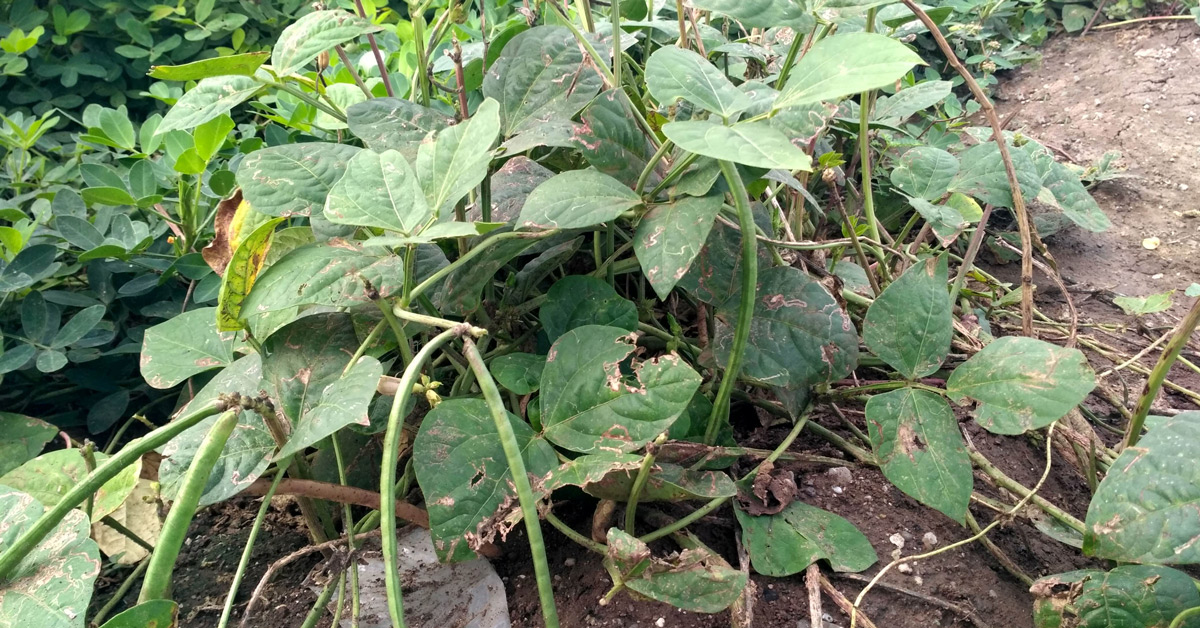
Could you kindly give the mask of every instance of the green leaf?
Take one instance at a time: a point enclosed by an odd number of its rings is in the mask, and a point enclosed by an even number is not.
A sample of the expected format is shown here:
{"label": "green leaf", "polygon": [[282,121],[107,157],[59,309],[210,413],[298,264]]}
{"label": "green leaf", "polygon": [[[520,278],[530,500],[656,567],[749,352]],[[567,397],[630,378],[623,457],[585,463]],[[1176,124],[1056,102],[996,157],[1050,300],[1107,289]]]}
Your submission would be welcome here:
{"label": "green leaf", "polygon": [[583,54],[571,31],[561,26],[538,26],[517,34],[504,47],[500,56],[484,75],[482,90],[484,96],[498,101],[504,137],[511,137],[523,131],[532,130],[549,121],[569,119],[591,101],[601,88],[602,80],[595,70],[584,64]]}
{"label": "green leaf", "polygon": [[77,313],[60,328],[54,338],[49,344],[52,349],[63,349],[79,341],[101,321],[107,309],[104,305],[94,305],[86,308]]}
{"label": "green leaf", "polygon": [[193,375],[215,368],[223,368],[233,362],[235,348],[240,345],[235,332],[222,333],[216,330],[216,308],[202,308],[190,311],[145,330],[140,360],[140,372],[150,386],[159,389],[171,388],[185,381]]}
{"label": "green leaf", "polygon": [[135,150],[137,138],[132,123],[123,108],[119,109],[103,108],[99,114],[99,124],[105,135],[121,148],[131,151]]}
{"label": "green leaf", "polygon": [[375,98],[353,105],[346,109],[347,121],[350,130],[370,148],[378,152],[393,150],[400,152],[406,160],[415,161],[419,147],[430,133],[439,132],[453,125],[453,119],[438,112],[407,100],[395,98]]}
{"label": "green leaf", "polygon": [[527,395],[537,391],[540,386],[541,377],[546,361],[546,356],[526,353],[510,353],[493,358],[489,364],[489,369],[496,381],[504,388],[518,395]]}
{"label": "green leaf", "polygon": [[[1012,209],[1012,195],[998,145],[990,140],[970,148],[958,156],[960,165],[958,173],[948,190],[960,192],[974,197],[985,203]],[[1026,152],[1021,150],[1013,150],[1010,146],[1009,151],[1021,190],[1024,199],[1034,199],[1042,186],[1041,178],[1034,163]]]}
{"label": "green leaf", "polygon": [[272,216],[312,215],[313,210],[320,213],[332,188],[345,174],[348,162],[362,149],[343,144],[317,143],[307,143],[276,146],[256,151],[246,156],[237,170],[238,183],[242,186],[245,199],[256,210]]}
{"label": "green leaf", "polygon": [[880,34],[860,32],[840,34],[825,38],[815,44],[796,64],[774,105],[776,109],[828,100],[836,100],[849,95],[887,86],[900,79],[915,66],[925,64],[919,56],[901,42]]}
{"label": "green leaf", "polygon": [[[688,271],[677,285],[693,294],[697,298],[705,303],[716,306],[722,305],[740,290],[741,258],[741,231],[717,221],[712,229],[707,240]],[[766,268],[772,264],[769,254],[761,244],[757,249],[759,269]],[[758,218],[766,218],[766,215],[756,215],[756,222],[765,229],[770,227]]]}
{"label": "green leaf", "polygon": [[495,100],[487,99],[479,107],[471,118],[459,124],[439,132],[435,141],[423,143],[418,150],[414,168],[429,208],[443,220],[453,216],[454,206],[483,181],[486,176],[491,157],[490,151],[500,130],[499,105]]}
{"label": "green leaf", "polygon": [[751,104],[750,99],[736,87],[714,66],[705,58],[694,52],[674,46],[664,46],[655,51],[646,62],[645,73],[646,85],[653,97],[663,106],[673,105],[677,99],[683,99],[707,111],[727,119],[749,108]]}
{"label": "green leaf", "polygon": [[959,236],[968,223],[964,217],[953,207],[948,204],[944,205],[937,205],[923,199],[914,197],[908,199],[910,204],[931,227],[941,244],[946,247],[950,246]]}
{"label": "green leaf", "polygon": [[988,431],[1000,434],[1017,434],[1047,426],[1081,403],[1095,386],[1095,375],[1083,354],[1078,349],[1067,349],[1033,338],[1010,336],[997,339],[954,370],[946,385],[948,396],[957,402],[969,397],[981,404],[975,420]]}
{"label": "green leaf", "polygon": [[388,299],[403,288],[403,259],[380,249],[365,250],[356,244],[335,239],[329,243],[300,246],[263,271],[242,305],[243,316],[256,337],[265,337],[273,330],[262,328],[271,323],[267,314],[303,305],[321,305],[338,308],[372,303],[366,286],[376,289],[380,298]]}
{"label": "green leaf", "polygon": [[221,115],[197,127],[193,133],[196,152],[206,165],[222,146],[235,126],[234,120],[227,115]]}
{"label": "green leaf", "polygon": [[903,89],[890,96],[882,96],[878,98],[872,111],[872,118],[877,121],[896,122],[906,120],[918,112],[938,104],[950,95],[953,83],[951,81],[933,80],[920,83]]}
{"label": "green leaf", "polygon": [[342,10],[322,10],[312,12],[300,18],[283,30],[273,48],[271,58],[274,71],[281,75],[287,75],[300,69],[322,53],[330,50],[335,46],[348,42],[366,34],[381,31],[382,27],[374,25],[371,21]]}
{"label": "green leaf", "polygon": [[625,211],[641,204],[641,197],[615,178],[590,169],[569,171],[556,175],[543,183],[531,192],[521,210],[518,221],[522,226],[546,229],[557,228],[561,229],[582,228],[613,220]]}
{"label": "green leaf", "polygon": [[[515,495],[505,453],[498,437],[494,420],[486,403],[482,399],[457,398],[444,400],[425,416],[413,445],[413,464],[419,484],[424,494],[430,519],[430,530],[439,560],[449,562],[473,559],[480,544],[492,541],[498,532],[516,524],[522,511],[514,506]],[[558,466],[554,450],[525,423],[510,413],[508,416],[528,472],[533,477],[543,476]]]}
{"label": "green leaf", "polygon": [[446,277],[434,300],[435,304],[442,313],[464,317],[473,312],[481,305],[483,291],[493,280],[496,274],[512,260],[535,243],[532,239],[519,238],[504,240],[488,248],[473,260],[472,264],[461,266]]}
{"label": "green leaf", "polygon": [[[620,90],[609,90],[599,95],[582,113],[582,123],[575,127],[572,139],[588,164],[600,172],[610,176],[633,188],[654,151],[646,136],[634,122],[634,112],[627,96]],[[496,202],[496,185],[493,179],[493,203]]]}
{"label": "green leaf", "polygon": [[[243,410],[239,413],[237,426],[233,431],[212,471],[199,502],[201,506],[213,504],[230,498],[249,487],[267,468],[276,443],[260,417],[256,412]],[[188,429],[159,450],[163,457],[159,470],[162,497],[167,500],[173,500],[201,443],[219,417],[213,416]],[[177,415],[181,416],[216,399],[220,395],[235,392],[254,397],[261,388],[262,372],[260,355],[252,354],[239,359],[212,378]]]}
{"label": "green leaf", "polygon": [[1196,283],[1191,283],[1185,291],[1185,296],[1190,297],[1200,297],[1200,284]]}
{"label": "green leaf", "polygon": [[141,603],[114,616],[105,623],[101,628],[175,628],[178,624],[178,604],[172,600],[159,599]]}
{"label": "green leaf", "polygon": [[1200,436],[1200,422],[1196,413],[1185,413],[1152,427],[1137,445],[1124,449],[1098,487],[1087,512],[1084,552],[1089,555],[1126,562],[1161,564],[1192,564],[1200,562],[1200,522],[1196,515],[1200,505],[1200,463],[1195,455],[1195,444]]}
{"label": "green leaf", "polygon": [[690,152],[713,158],[760,168],[811,171],[811,157],[803,151],[792,144],[784,134],[765,122],[742,122],[729,127],[705,121],[668,122],[662,129],[665,135],[679,147]]}
{"label": "green leaf", "polygon": [[384,370],[379,361],[369,356],[363,356],[348,372],[328,385],[320,392],[319,401],[312,409],[301,416],[287,442],[274,457],[277,461],[289,455],[300,452],[348,425],[355,424],[369,427],[368,409]]}
{"label": "green leaf", "polygon": [[266,52],[253,52],[242,54],[211,58],[180,65],[168,66],[152,66],[148,75],[152,78],[173,81],[196,81],[208,78],[232,75],[253,77],[256,71],[266,60],[270,53]]}
{"label": "green leaf", "polygon": [[37,456],[45,445],[57,436],[59,428],[38,419],[14,413],[0,412],[0,477]]}
{"label": "green leaf", "polygon": [[203,79],[193,88],[184,94],[166,114],[155,131],[155,135],[162,135],[174,130],[189,130],[216,117],[227,113],[234,107],[252,97],[262,86],[253,78],[246,76],[224,76]]}
{"label": "green leaf", "polygon": [[[708,500],[720,497],[734,497],[737,491],[733,482],[724,471],[711,471],[695,470],[664,462],[656,462],[639,497],[639,503],[684,501],[691,500]],[[606,474],[601,479],[582,485],[583,490],[594,497],[622,502],[626,501],[632,489],[638,468],[614,470]]]}
{"label": "green leaf", "polygon": [[[90,474],[79,449],[63,449],[45,453],[23,464],[0,478],[0,484],[28,493],[47,507],[53,506],[72,488],[83,481]],[[116,510],[134,489],[141,466],[140,461],[127,467],[101,486],[95,495],[91,515],[93,521],[97,521]],[[94,455],[97,465],[104,463],[110,456],[96,451]]]}
{"label": "green leaf", "polygon": [[241,331],[245,326],[242,315],[243,304],[250,293],[263,266],[266,254],[270,247],[275,227],[285,219],[279,216],[255,228],[253,232],[241,239],[226,267],[218,297],[217,316],[217,328],[218,332]]}
{"label": "green leaf", "polygon": [[381,154],[370,150],[364,150],[355,154],[347,165],[345,174],[330,190],[324,208],[324,216],[333,223],[377,228],[409,233],[426,223],[433,214],[422,194],[416,174],[399,152],[390,150]]}
{"label": "green leaf", "polygon": [[[76,510],[67,514],[37,546],[17,563],[11,579],[0,584],[0,625],[45,628],[82,628],[85,624],[85,613],[92,596],[94,583],[102,568],[96,544],[89,537],[89,522],[82,512]],[[0,486],[0,547],[9,547],[41,518],[46,508],[35,497],[6,486]]]}
{"label": "green leaf", "polygon": [[[1187,574],[1171,568],[1152,566],[1124,565],[1107,572],[1099,570],[1081,570],[1044,577],[1036,581],[1030,589],[1034,596],[1034,623],[1037,628],[1167,628],[1181,611],[1200,606],[1200,595],[1195,584]],[[1179,628],[1198,628],[1200,620],[1193,618],[1182,623]]]}
{"label": "green leaf", "polygon": [[[795,267],[774,267],[759,271],[759,284],[749,342],[743,360],[742,374],[769,385],[791,389],[806,389],[816,384],[837,380],[849,374],[858,362],[858,337],[851,319],[821,284]],[[713,349],[719,365],[728,364],[740,295],[734,294],[716,310],[716,333],[713,340]]]}
{"label": "green leaf", "polygon": [[1163,293],[1151,295],[1144,297],[1136,297],[1120,296],[1113,299],[1114,304],[1120,307],[1126,314],[1135,316],[1166,311],[1171,307],[1174,290]]}
{"label": "green leaf", "polygon": [[715,12],[732,18],[746,27],[759,28],[770,28],[787,26],[800,31],[811,30],[813,19],[806,4],[797,0],[697,0],[692,3],[695,8]]}
{"label": "green leaf", "polygon": [[542,421],[546,438],[560,447],[583,453],[602,451],[630,452],[640,448],[666,430],[685,409],[700,382],[700,376],[674,354],[638,363],[632,369],[633,377],[625,377],[621,366],[635,349],[626,330],[601,326],[585,326],[567,332],[551,347],[543,373],[540,397]]}
{"label": "green leaf", "polygon": [[722,204],[722,197],[717,195],[703,197],[681,196],[668,203],[654,204],[641,220],[634,238],[634,250],[645,275],[660,298],[665,300],[680,279],[685,275],[707,239]]}
{"label": "green leaf", "polygon": [[818,560],[827,559],[834,571],[849,572],[863,571],[876,562],[877,557],[868,539],[850,522],[834,514],[798,501],[794,501],[776,515],[749,515],[741,507],[735,508],[735,514],[742,529],[742,540],[749,554],[752,566],[756,572],[767,576],[784,577],[799,573]]}
{"label": "green leaf", "polygon": [[863,340],[867,348],[907,379],[915,379],[927,376],[937,371],[949,353],[952,336],[952,307],[947,290],[948,272],[948,258],[944,255],[937,258],[929,258],[916,263],[884,290],[868,309],[863,325]]}
{"label": "green leaf", "polygon": [[635,471],[640,467],[644,455],[607,452],[583,455],[567,461],[549,473],[540,484],[544,495],[549,495],[558,489],[567,486],[585,487],[602,480],[611,473],[622,471]]}
{"label": "green leaf", "polygon": [[113,187],[91,187],[81,190],[81,194],[85,202],[91,205],[97,204],[108,205],[134,205],[138,201],[132,197],[126,189]]}
{"label": "green leaf", "polygon": [[924,390],[905,388],[872,396],[865,406],[866,419],[872,447],[879,459],[885,477],[904,492],[918,501],[943,513],[961,524],[965,518],[973,486],[972,469],[956,419],[949,405],[940,395]]}
{"label": "green leaf", "polygon": [[957,174],[959,167],[958,160],[951,154],[943,150],[928,146],[918,146],[907,151],[902,155],[890,176],[893,184],[906,194],[930,201],[936,201],[944,195]]}
{"label": "green leaf", "polygon": [[638,329],[638,313],[634,303],[620,296],[607,282],[589,275],[570,275],[559,280],[550,289],[539,311],[539,318],[548,341],[552,343],[568,331],[587,325],[600,325],[618,328],[631,332]]}
{"label": "green leaf", "polygon": [[1049,191],[1057,206],[1072,222],[1089,231],[1100,232],[1108,230],[1112,225],[1109,219],[1082,183],[1078,175],[1068,166],[1057,161],[1049,151],[1043,150],[1032,157],[1034,161],[1042,171],[1042,186]]}
{"label": "green leaf", "polygon": [[669,558],[662,559],[653,557],[647,544],[617,528],[610,528],[607,539],[608,555],[605,559],[605,566],[621,573],[626,587],[643,596],[660,602],[664,602],[683,610],[699,613],[718,613],[729,607],[740,597],[748,582],[748,574],[730,567],[722,558],[689,537],[684,551]]}
{"label": "green leaf", "polygon": [[302,317],[279,329],[263,342],[263,350],[267,356],[262,362],[262,378],[277,408],[294,426],[321,401],[323,390],[341,377],[342,371],[359,344],[351,316],[345,313],[321,313]]}

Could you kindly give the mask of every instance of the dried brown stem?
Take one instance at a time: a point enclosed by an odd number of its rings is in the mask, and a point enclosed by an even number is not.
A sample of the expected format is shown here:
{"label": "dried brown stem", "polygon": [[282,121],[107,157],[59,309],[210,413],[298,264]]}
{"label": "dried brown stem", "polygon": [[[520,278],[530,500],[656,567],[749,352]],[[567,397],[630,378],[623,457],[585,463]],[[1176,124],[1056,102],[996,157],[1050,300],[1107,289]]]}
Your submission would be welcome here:
{"label": "dried brown stem", "polygon": [[[381,497],[379,493],[363,489],[313,480],[286,478],[281,481],[275,494],[298,496],[360,506],[373,510],[379,510],[381,505]],[[427,512],[422,508],[406,502],[396,502],[395,509],[398,518],[426,529],[430,528]],[[245,492],[250,495],[262,496],[266,494],[271,484],[270,480],[263,478],[254,482]]]}
{"label": "dried brown stem", "polygon": [[815,561],[806,568],[805,580],[808,596],[810,626],[815,627],[823,626],[822,611],[821,588],[821,572],[818,564]]}

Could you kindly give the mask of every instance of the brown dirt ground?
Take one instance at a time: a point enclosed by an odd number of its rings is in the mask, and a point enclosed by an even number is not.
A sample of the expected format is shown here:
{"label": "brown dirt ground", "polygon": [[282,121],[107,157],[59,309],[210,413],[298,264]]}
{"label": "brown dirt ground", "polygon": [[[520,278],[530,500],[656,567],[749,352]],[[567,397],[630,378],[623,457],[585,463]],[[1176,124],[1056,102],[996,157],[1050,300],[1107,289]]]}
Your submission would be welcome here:
{"label": "brown dirt ground", "polygon": [[[1085,166],[1109,150],[1121,150],[1130,177],[1100,184],[1093,192],[1115,225],[1111,231],[1097,235],[1069,228],[1049,241],[1085,322],[1125,325],[1111,335],[1096,330],[1097,338],[1132,354],[1175,323],[1183,310],[1182,288],[1200,279],[1200,217],[1187,217],[1187,211],[1200,209],[1195,193],[1200,189],[1200,121],[1200,96],[1193,70],[1200,61],[1200,34],[1194,24],[1175,23],[1055,38],[1044,49],[1044,61],[1005,76],[996,97],[1002,116],[1016,112],[1010,128],[1020,129]],[[974,620],[904,593],[877,587],[868,597],[863,610],[881,628],[955,627],[1030,628],[1032,602],[1025,586],[1005,571],[989,552],[976,542],[915,566],[913,574],[889,573],[882,581],[973,611]],[[882,561],[864,575],[873,575],[895,549],[887,538],[898,533],[906,539],[906,554],[920,551],[922,536],[931,531],[942,545],[971,536],[969,531],[899,492],[875,469],[848,463],[854,481],[846,484],[827,473],[829,466],[784,463],[796,472],[804,501],[846,517],[867,535]],[[619,594],[607,607],[597,603],[612,585],[596,556],[588,553],[548,526],[543,526],[563,627],[704,628],[729,626],[728,614],[700,615]],[[213,627],[259,501],[241,497],[197,516],[177,570],[176,598],[181,602],[183,627]],[[989,537],[1024,571],[1034,577],[1092,565],[1076,550],[1046,537],[1023,520],[1003,525]],[[542,626],[533,572],[523,531],[519,529],[502,546],[506,556],[493,562],[506,584],[512,622],[516,628]],[[283,570],[252,623],[256,628],[297,627],[316,598],[302,582],[321,558],[316,555]],[[268,564],[308,543],[294,504],[284,499],[269,517],[241,592],[236,622],[247,598]],[[755,575],[754,626],[795,628],[807,615],[807,596],[801,575],[775,579]],[[1008,474],[1030,487],[1042,472],[1044,449],[1030,439],[998,437],[982,431],[965,422],[974,444]],[[1079,518],[1085,514],[1089,494],[1085,481],[1056,458],[1055,470],[1041,493]],[[1111,303],[1114,294],[1141,296],[1173,289],[1181,291],[1175,308],[1136,324]],[[702,539],[736,565],[733,513],[725,507],[695,526]],[[765,427],[744,412],[736,427],[739,443],[771,448],[785,435],[785,427]],[[588,530],[593,502],[581,500],[558,505],[556,512],[577,530]],[[805,432],[791,450],[844,458],[840,451]],[[1064,302],[1044,277],[1038,305],[1058,317]],[[1137,396],[1143,379],[1129,374],[1123,386],[1105,383],[1119,395]],[[105,601],[128,570],[106,575],[96,599]],[[842,576],[830,575],[835,586],[853,599],[862,584]],[[1171,377],[1193,389],[1200,389],[1198,375],[1177,367]],[[1192,410],[1195,406],[1179,395],[1164,395],[1160,407]],[[826,595],[823,607],[841,627],[849,623]],[[1143,237],[1159,236],[1163,246],[1151,252],[1140,247]],[[972,512],[983,526],[992,520],[992,512],[973,504]],[[1103,401],[1088,404],[1103,417],[1115,414]],[[815,420],[841,433],[837,419],[818,415]],[[1093,352],[1088,354],[1098,371],[1112,364]],[[976,487],[997,497],[977,473]],[[1014,279],[1014,266],[996,272]],[[1152,367],[1156,351],[1140,362]],[[861,426],[861,412],[848,415]],[[124,601],[136,600],[136,588]]]}

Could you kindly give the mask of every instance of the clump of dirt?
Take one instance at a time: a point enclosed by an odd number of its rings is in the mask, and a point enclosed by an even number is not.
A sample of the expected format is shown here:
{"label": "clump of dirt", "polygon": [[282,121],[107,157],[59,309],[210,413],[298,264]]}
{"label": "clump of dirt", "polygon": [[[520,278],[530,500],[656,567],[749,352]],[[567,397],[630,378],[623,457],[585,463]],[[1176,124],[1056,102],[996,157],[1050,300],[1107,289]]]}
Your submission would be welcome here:
{"label": "clump of dirt", "polygon": [[[1107,232],[1096,234],[1077,229],[1066,229],[1049,243],[1065,277],[1094,289],[1136,297],[1185,288],[1200,279],[1200,91],[1194,72],[1200,64],[1200,30],[1193,21],[1091,32],[1087,37],[1064,36],[1053,39],[1043,48],[1041,62],[1014,71],[1002,79],[994,97],[1001,116],[1015,115],[1008,128],[1023,131],[1058,152],[1058,157],[1086,167],[1110,151],[1120,151],[1127,177],[1100,183],[1091,193],[1114,224]],[[1142,247],[1145,238],[1158,238],[1162,244],[1152,251]],[[1120,310],[1108,305],[1107,314],[1120,314]],[[1177,303],[1174,313],[1182,314],[1184,306]]]}

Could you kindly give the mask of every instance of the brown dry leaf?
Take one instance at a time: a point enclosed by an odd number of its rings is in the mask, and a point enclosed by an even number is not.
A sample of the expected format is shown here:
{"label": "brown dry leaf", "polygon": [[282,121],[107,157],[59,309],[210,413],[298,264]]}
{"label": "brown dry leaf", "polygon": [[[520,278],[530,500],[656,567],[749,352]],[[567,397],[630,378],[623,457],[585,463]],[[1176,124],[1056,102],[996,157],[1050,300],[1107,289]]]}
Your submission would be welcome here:
{"label": "brown dry leaf", "polygon": [[750,495],[739,491],[739,498],[744,505],[746,512],[752,515],[776,515],[789,505],[796,498],[797,488],[793,471],[782,469],[777,469],[770,462],[764,462],[754,480]]}
{"label": "brown dry leaf", "polygon": [[215,223],[215,235],[211,243],[200,252],[205,261],[217,274],[222,276],[234,252],[237,227],[234,220],[239,206],[242,202],[242,193],[239,187],[230,198],[222,200],[218,205]]}

